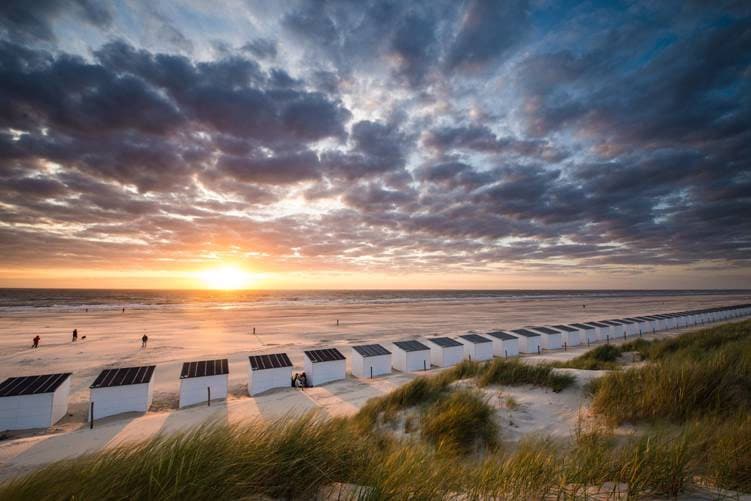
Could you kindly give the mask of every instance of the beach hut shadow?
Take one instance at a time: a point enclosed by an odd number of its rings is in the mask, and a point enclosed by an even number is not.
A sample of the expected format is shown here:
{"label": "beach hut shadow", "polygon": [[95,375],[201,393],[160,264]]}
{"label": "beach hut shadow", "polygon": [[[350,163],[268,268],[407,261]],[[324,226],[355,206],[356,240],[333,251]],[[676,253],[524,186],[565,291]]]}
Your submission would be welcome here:
{"label": "beach hut shadow", "polygon": [[121,416],[114,416],[95,423],[94,429],[89,429],[88,425],[77,430],[67,433],[47,435],[40,439],[33,441],[33,445],[21,449],[19,453],[12,457],[4,459],[4,467],[21,468],[33,466],[38,466],[57,461],[96,452],[105,449],[129,424],[130,420]]}
{"label": "beach hut shadow", "polygon": [[229,423],[228,412],[228,403],[226,399],[221,400],[212,400],[210,406],[206,403],[193,405],[179,409],[172,410],[163,421],[158,433],[160,435],[186,431],[190,429],[194,429],[203,426],[225,426]]}

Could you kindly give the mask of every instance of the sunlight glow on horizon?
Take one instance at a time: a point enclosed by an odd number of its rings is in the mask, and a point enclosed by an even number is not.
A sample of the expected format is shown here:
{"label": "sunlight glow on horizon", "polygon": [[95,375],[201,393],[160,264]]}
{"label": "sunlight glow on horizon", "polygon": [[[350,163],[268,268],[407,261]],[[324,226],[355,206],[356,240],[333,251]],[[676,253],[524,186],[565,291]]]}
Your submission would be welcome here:
{"label": "sunlight glow on horizon", "polygon": [[247,289],[255,284],[257,277],[250,273],[238,267],[231,265],[225,265],[203,270],[196,274],[206,289],[219,290],[234,290]]}

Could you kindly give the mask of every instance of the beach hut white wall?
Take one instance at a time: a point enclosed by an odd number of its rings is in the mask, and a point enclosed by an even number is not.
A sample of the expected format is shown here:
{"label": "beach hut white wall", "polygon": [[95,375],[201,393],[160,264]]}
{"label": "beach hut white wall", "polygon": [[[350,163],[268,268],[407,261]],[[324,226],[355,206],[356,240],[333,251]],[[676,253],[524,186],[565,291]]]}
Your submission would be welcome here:
{"label": "beach hut white wall", "polygon": [[[90,402],[94,404],[93,418],[98,419],[109,416],[129,412],[147,412],[152,403],[153,387],[153,374],[156,366],[131,367],[103,370],[90,387]],[[89,419],[91,419],[91,406],[89,406]]]}
{"label": "beach hut white wall", "polygon": [[332,381],[341,380],[346,378],[346,359],[342,353],[336,348],[329,348],[325,349],[304,351],[305,357],[304,366],[308,382],[310,386],[318,386]]}
{"label": "beach hut white wall", "polygon": [[464,345],[457,340],[447,337],[437,337],[435,338],[427,338],[427,344],[430,349],[430,353],[431,363],[439,367],[449,367],[457,364],[464,359]]}
{"label": "beach hut white wall", "polygon": [[253,355],[249,356],[248,392],[251,397],[274,388],[287,388],[291,387],[292,379],[292,363],[286,353],[277,353],[273,354]]}
{"label": "beach hut white wall", "polygon": [[492,342],[494,356],[503,357],[505,358],[518,356],[519,352],[519,338],[505,331],[493,331],[487,333],[486,336],[490,338]]}
{"label": "beach hut white wall", "polygon": [[488,338],[475,334],[467,334],[459,336],[458,341],[464,345],[464,354],[467,359],[474,361],[483,361],[493,359],[493,350],[492,341]]}
{"label": "beach hut white wall", "polygon": [[580,335],[580,339],[582,344],[588,344],[597,342],[599,339],[598,332],[598,328],[587,324],[579,323],[575,323],[570,325],[579,329]]}
{"label": "beach hut white wall", "polygon": [[351,370],[353,375],[360,378],[369,378],[391,373],[391,352],[379,344],[372,344],[366,345],[353,346],[350,359],[351,361]]}
{"label": "beach hut white wall", "polygon": [[656,326],[654,320],[648,317],[636,317],[642,320],[643,324],[643,333],[645,334],[650,333],[648,334],[654,333],[655,329],[656,331]]}
{"label": "beach hut white wall", "polygon": [[557,330],[561,332],[562,341],[566,347],[573,347],[577,346],[581,343],[580,336],[580,330],[575,327],[568,325],[561,324],[559,325],[553,325],[552,327]]}
{"label": "beach hut white wall", "polygon": [[209,397],[213,400],[226,399],[228,389],[228,359],[223,359],[201,361],[185,362],[182,367],[180,377],[179,408],[201,403],[205,405],[208,401]]}
{"label": "beach hut white wall", "polygon": [[409,341],[398,341],[393,343],[394,349],[393,351],[392,362],[394,368],[403,372],[408,372],[426,370],[430,368],[431,364],[431,349],[418,341],[411,340]]}
{"label": "beach hut white wall", "polygon": [[629,332],[628,324],[621,320],[617,319],[612,319],[608,320],[603,320],[599,322],[601,323],[610,325],[610,331],[609,336],[611,340],[615,338],[624,338],[624,336],[628,336]]}
{"label": "beach hut white wall", "polygon": [[626,336],[634,336],[639,334],[638,326],[635,322],[628,319],[618,319],[618,321],[622,323],[624,327],[623,331],[621,331],[621,338],[625,331]]}
{"label": "beach hut white wall", "polygon": [[515,329],[510,331],[513,334],[519,339],[519,352],[528,354],[531,353],[539,353],[542,348],[542,340],[540,334],[526,329]]}
{"label": "beach hut white wall", "polygon": [[562,336],[561,332],[553,328],[541,326],[528,326],[527,329],[540,333],[542,348],[552,350],[562,349]]}
{"label": "beach hut white wall", "polygon": [[40,428],[47,428],[53,425],[67,413],[71,373],[51,374],[9,378],[0,384],[0,431]]}
{"label": "beach hut white wall", "polygon": [[597,341],[601,341],[611,339],[613,338],[618,327],[617,323],[606,321],[600,321],[596,322],[587,322],[583,325],[591,326],[595,331]]}
{"label": "beach hut white wall", "polygon": [[646,332],[646,327],[642,323],[642,321],[633,317],[629,317],[624,319],[631,322],[632,328],[633,329],[631,335],[640,335]]}

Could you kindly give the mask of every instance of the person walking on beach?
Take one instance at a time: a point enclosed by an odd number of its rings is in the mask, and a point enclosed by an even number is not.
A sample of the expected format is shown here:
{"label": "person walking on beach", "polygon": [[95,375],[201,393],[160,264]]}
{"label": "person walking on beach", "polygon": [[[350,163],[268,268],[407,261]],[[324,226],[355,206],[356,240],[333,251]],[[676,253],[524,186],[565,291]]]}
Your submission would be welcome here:
{"label": "person walking on beach", "polygon": [[298,384],[301,390],[305,390],[304,389],[307,385],[307,377],[305,372],[302,372],[299,377],[298,380]]}
{"label": "person walking on beach", "polygon": [[38,348],[39,346],[40,339],[41,339],[39,335],[37,335],[33,338],[33,342],[32,347],[34,348]]}
{"label": "person walking on beach", "polygon": [[296,388],[298,384],[299,374],[297,373],[295,373],[293,377],[291,382],[291,386],[294,388]]}
{"label": "person walking on beach", "polygon": [[72,335],[72,342],[76,342],[78,338],[78,336],[77,329],[74,329]]}
{"label": "person walking on beach", "polygon": [[144,334],[141,339],[142,341],[142,348],[145,348],[147,345],[148,340],[148,336],[145,334]]}

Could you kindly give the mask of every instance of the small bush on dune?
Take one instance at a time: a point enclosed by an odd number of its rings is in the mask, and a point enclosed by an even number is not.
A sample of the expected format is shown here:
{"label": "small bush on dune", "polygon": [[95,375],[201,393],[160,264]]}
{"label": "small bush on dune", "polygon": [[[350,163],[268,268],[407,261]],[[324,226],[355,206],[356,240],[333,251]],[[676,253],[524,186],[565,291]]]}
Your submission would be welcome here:
{"label": "small bush on dune", "polygon": [[539,386],[548,387],[557,392],[561,391],[576,382],[574,376],[567,374],[556,373],[550,365],[529,365],[516,360],[495,359],[487,364],[478,375],[477,382],[482,387],[494,384],[510,385],[529,384]]}
{"label": "small bush on dune", "polygon": [[622,353],[621,347],[608,344],[599,346],[569,361],[556,364],[556,367],[560,367],[590,370],[597,370],[612,369],[617,367],[615,362]]}
{"label": "small bush on dune", "polygon": [[497,445],[498,426],[495,421],[495,411],[478,392],[468,390],[454,391],[425,410],[422,419],[422,436],[435,446],[440,452],[459,453],[465,454],[480,448],[491,448]]}

